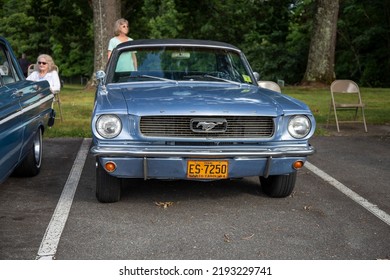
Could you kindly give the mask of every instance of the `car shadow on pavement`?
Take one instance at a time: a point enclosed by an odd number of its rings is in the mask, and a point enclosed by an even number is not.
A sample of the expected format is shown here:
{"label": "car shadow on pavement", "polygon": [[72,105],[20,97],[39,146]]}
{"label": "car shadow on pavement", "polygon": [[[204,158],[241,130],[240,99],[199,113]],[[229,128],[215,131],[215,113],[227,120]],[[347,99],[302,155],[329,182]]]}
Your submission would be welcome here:
{"label": "car shadow on pavement", "polygon": [[139,201],[150,200],[151,198],[156,201],[185,200],[201,200],[205,198],[214,199],[224,197],[231,197],[238,196],[242,194],[247,194],[259,196],[266,196],[261,191],[259,180],[257,177],[251,177],[247,178],[227,180],[207,181],[209,182],[199,181],[175,180],[155,180],[129,179],[123,180],[122,185],[122,200],[135,200]]}

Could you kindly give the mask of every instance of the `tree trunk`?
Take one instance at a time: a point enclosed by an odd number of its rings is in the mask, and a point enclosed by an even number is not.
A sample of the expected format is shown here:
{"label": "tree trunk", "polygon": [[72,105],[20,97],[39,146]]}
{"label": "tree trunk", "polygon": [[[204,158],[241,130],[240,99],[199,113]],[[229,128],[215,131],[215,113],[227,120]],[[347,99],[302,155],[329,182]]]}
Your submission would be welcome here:
{"label": "tree trunk", "polygon": [[339,9],[339,0],[316,0],[316,13],[313,26],[313,30],[306,71],[302,83],[311,85],[316,84],[322,84],[329,85],[335,78],[334,69],[336,38],[338,13]]}
{"label": "tree trunk", "polygon": [[107,62],[108,43],[110,38],[114,36],[114,25],[115,21],[121,17],[121,0],[92,0],[93,17],[94,29],[94,72],[87,86],[96,86],[95,72],[99,70],[104,70]]}

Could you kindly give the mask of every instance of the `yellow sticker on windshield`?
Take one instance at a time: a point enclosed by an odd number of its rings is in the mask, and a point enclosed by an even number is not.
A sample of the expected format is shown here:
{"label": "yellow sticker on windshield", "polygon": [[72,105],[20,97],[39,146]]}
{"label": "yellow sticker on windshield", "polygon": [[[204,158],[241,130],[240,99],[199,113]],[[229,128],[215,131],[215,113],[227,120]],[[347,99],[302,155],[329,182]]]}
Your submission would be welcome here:
{"label": "yellow sticker on windshield", "polygon": [[244,79],[245,82],[251,83],[252,82],[250,76],[244,75],[242,75]]}

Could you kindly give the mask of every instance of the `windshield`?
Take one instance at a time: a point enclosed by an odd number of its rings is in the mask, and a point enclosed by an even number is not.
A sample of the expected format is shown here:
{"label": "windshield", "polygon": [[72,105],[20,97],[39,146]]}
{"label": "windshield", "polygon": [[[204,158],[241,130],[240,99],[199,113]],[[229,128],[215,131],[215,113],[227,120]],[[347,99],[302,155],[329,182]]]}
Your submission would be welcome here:
{"label": "windshield", "polygon": [[114,70],[114,75],[111,76],[114,83],[151,81],[155,80],[171,82],[184,81],[208,81],[234,83],[243,83],[252,84],[252,80],[248,68],[238,52],[222,49],[215,49],[203,47],[147,47],[129,50],[124,50],[112,61],[113,65],[109,68]]}

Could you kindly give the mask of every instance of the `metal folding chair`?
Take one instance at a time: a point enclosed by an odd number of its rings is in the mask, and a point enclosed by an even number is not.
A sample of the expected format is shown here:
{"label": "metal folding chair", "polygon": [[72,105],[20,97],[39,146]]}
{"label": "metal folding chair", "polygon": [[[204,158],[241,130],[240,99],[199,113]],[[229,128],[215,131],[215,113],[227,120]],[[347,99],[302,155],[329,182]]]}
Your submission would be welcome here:
{"label": "metal folding chair", "polygon": [[281,88],[280,87],[276,82],[270,81],[258,81],[258,85],[263,88],[269,89],[275,91],[279,92],[279,93],[281,92]]}
{"label": "metal folding chair", "polygon": [[34,64],[30,64],[28,67],[27,73],[28,77],[31,73],[35,71],[36,67],[36,65]]}
{"label": "metal folding chair", "polygon": [[[364,111],[365,104],[363,103],[358,85],[354,82],[350,80],[336,80],[330,85],[331,97],[331,102],[329,111],[328,115],[327,128],[329,124],[330,115],[333,108],[337,129],[337,131],[340,132],[339,123],[354,123],[363,122],[365,130],[367,133],[367,128],[365,116]],[[355,112],[352,120],[346,120],[340,121],[336,110],[352,110]],[[362,120],[358,120],[357,116],[359,108],[361,109],[362,115]]]}
{"label": "metal folding chair", "polygon": [[[54,94],[53,105],[54,107],[54,103],[57,103],[59,110],[59,117],[62,122],[63,120],[63,116],[61,104],[60,94],[60,90],[56,91],[54,91],[53,94]],[[55,67],[58,74],[59,76],[59,69],[57,65],[54,65],[54,67]]]}
{"label": "metal folding chair", "polygon": [[8,75],[8,67],[4,65],[0,65],[0,75]]}

